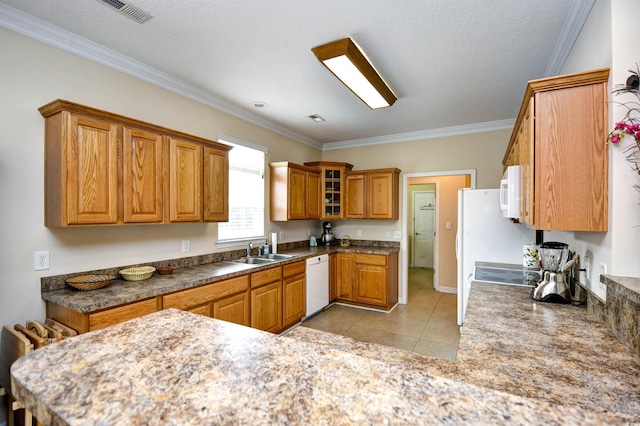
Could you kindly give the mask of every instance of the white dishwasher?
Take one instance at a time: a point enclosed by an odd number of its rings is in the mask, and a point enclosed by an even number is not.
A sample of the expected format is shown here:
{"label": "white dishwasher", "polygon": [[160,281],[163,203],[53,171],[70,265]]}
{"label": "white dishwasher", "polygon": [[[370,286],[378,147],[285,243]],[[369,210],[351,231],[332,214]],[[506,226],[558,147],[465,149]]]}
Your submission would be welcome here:
{"label": "white dishwasher", "polygon": [[328,253],[323,255],[315,256],[306,260],[306,315],[303,319],[308,318],[329,305],[329,270]]}

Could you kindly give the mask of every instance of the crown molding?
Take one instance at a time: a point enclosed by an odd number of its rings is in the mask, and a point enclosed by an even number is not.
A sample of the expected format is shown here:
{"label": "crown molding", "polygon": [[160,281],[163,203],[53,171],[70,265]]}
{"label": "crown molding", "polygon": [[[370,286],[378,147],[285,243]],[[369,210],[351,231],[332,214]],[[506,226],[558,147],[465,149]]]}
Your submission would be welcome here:
{"label": "crown molding", "polygon": [[574,0],[569,16],[566,21],[555,47],[550,60],[545,71],[545,77],[554,76],[559,74],[566,61],[595,2],[595,0]]}
{"label": "crown molding", "polygon": [[328,143],[324,144],[322,151],[377,145],[395,143],[444,137],[508,129],[512,129],[515,123],[515,119],[507,119],[496,121],[472,124],[420,131],[377,137],[359,139]]}
{"label": "crown molding", "polygon": [[0,3],[0,26],[55,47],[139,79],[207,106],[211,107],[248,122],[317,149],[322,149],[322,144],[315,140],[291,131],[240,108],[206,92],[196,86],[192,85],[134,59],[110,49],[6,5]]}

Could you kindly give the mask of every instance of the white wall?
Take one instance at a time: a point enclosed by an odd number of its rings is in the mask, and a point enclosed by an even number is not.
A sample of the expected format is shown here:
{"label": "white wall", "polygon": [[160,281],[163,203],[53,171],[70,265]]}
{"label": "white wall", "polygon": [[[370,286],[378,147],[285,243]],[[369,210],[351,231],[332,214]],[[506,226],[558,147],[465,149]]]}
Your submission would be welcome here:
{"label": "white wall", "polygon": [[[5,29],[0,28],[0,196],[1,203],[0,214],[0,326],[22,323],[29,319],[45,320],[45,308],[40,296],[40,277],[216,252],[217,224],[154,225],[117,227],[44,228],[44,121],[37,108],[57,98],[69,100],[210,139],[216,140],[221,133],[268,147],[267,162],[286,160],[299,162],[320,160],[320,151],[150,84]],[[317,221],[273,223],[267,221],[264,232],[285,231],[284,242],[306,240],[308,228],[320,228]],[[49,250],[51,270],[34,272],[34,251]],[[191,253],[181,253],[181,239],[191,239]]]}

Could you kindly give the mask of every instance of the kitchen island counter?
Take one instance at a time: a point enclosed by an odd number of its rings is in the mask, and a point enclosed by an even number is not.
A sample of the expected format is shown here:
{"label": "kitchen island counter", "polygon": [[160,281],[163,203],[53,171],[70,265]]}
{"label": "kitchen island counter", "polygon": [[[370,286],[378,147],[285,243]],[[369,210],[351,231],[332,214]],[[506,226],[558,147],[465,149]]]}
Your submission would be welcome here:
{"label": "kitchen island counter", "polygon": [[403,351],[303,327],[299,327],[286,335],[290,338],[316,343],[325,347],[327,351],[338,350],[385,361],[399,367],[413,369],[520,396],[534,398],[553,404],[576,406],[617,417],[631,423],[640,423],[640,359],[584,307],[540,302],[531,299],[531,289],[527,287],[472,282],[465,321],[460,331],[460,342],[456,361],[438,360],[415,353]]}
{"label": "kitchen island counter", "polygon": [[440,377],[418,370],[335,350],[327,351],[320,346],[172,309],[169,309],[47,346],[20,358],[11,368],[13,395],[42,422],[48,425],[105,424],[113,425],[218,424],[382,424],[386,423],[417,424],[619,424],[616,419],[577,408],[555,406],[533,399],[518,397]]}

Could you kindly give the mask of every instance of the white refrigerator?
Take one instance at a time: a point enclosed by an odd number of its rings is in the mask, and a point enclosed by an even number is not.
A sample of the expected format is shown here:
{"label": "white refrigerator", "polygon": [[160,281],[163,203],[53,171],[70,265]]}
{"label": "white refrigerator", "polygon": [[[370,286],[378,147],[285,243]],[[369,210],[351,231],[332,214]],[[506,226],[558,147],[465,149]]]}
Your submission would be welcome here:
{"label": "white refrigerator", "polygon": [[458,325],[462,325],[467,304],[471,283],[473,279],[475,261],[488,262],[522,264],[523,258],[523,245],[535,242],[535,230],[514,222],[503,217],[499,197],[499,189],[458,189],[458,227],[456,240],[457,272]]}

